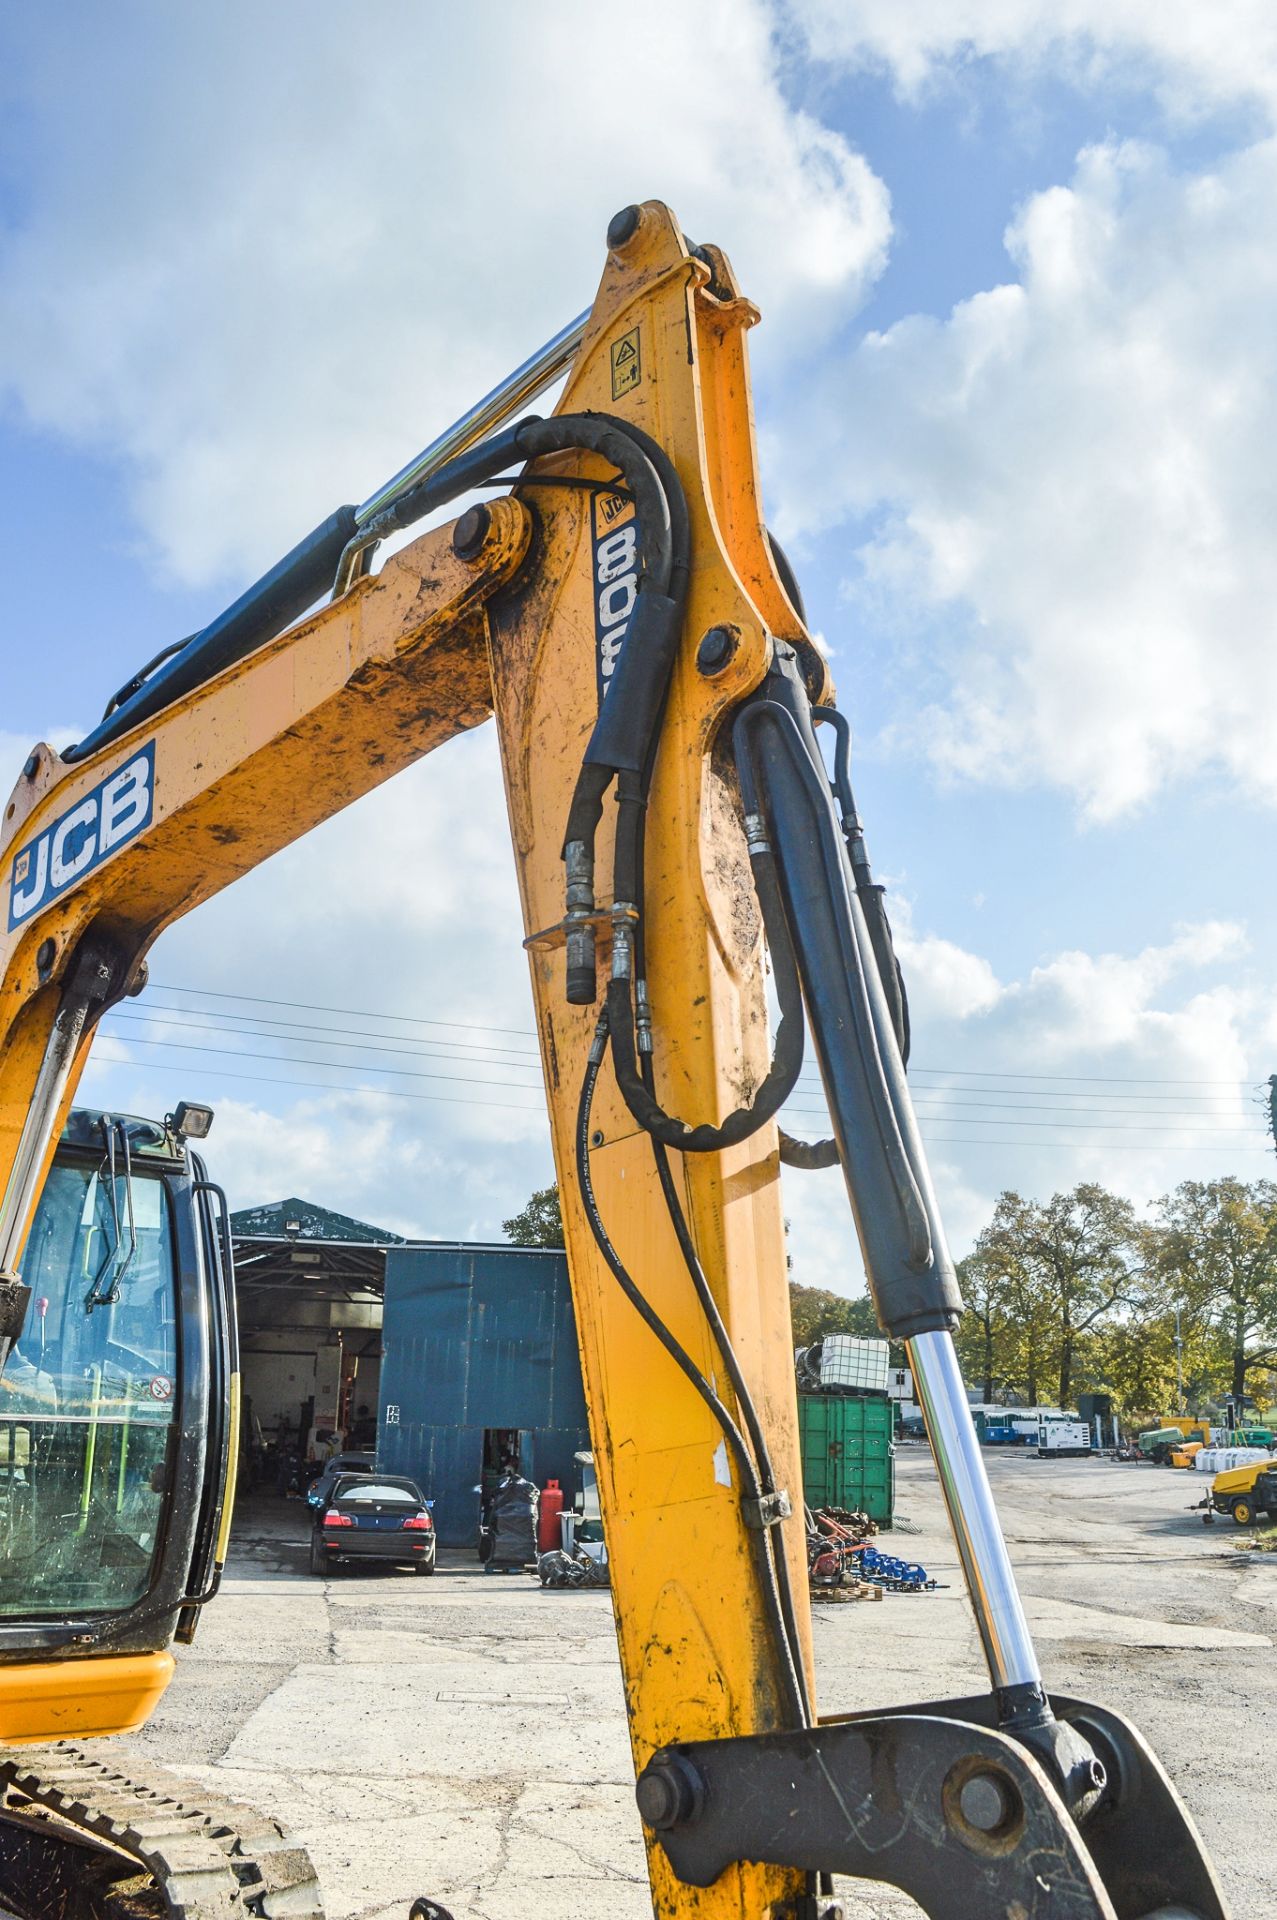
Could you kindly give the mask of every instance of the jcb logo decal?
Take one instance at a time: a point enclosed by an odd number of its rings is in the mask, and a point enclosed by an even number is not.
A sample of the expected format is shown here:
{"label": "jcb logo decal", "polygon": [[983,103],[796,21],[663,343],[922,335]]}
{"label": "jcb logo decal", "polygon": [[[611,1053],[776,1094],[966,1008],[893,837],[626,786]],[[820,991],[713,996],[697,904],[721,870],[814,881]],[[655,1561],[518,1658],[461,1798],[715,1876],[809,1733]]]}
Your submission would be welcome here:
{"label": "jcb logo decal", "polygon": [[154,742],[148,742],[136,755],[110,775],[16,854],[11,868],[8,926],[11,933],[151,822],[153,808],[154,776]]}
{"label": "jcb logo decal", "polygon": [[599,493],[594,495],[593,532],[597,684],[600,707],[605,697],[619,659],[637,597],[638,575],[637,526],[633,501],[619,494]]}

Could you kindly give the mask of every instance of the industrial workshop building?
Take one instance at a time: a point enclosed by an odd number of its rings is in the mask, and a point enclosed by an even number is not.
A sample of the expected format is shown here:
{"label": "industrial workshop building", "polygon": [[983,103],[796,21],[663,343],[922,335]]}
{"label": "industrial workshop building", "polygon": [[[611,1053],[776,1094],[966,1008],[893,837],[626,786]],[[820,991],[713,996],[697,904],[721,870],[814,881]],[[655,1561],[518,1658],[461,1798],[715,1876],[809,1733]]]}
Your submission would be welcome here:
{"label": "industrial workshop building", "polygon": [[361,1417],[371,1427],[377,1408],[386,1253],[402,1237],[311,1203],[291,1199],[231,1214],[232,1242],[237,1289],[243,1390],[249,1443],[271,1444],[285,1431],[303,1444],[315,1427],[338,1429],[352,1435]]}
{"label": "industrial workshop building", "polygon": [[316,1429],[341,1429],[349,1446],[375,1446],[385,1468],[416,1477],[432,1500],[441,1544],[468,1545],[476,1536],[478,1501],[474,1489],[511,1454],[538,1485],[557,1477],[570,1503],[581,1479],[574,1455],[590,1446],[565,1254],[560,1251],[474,1243],[416,1242],[307,1202],[294,1199],[232,1214],[243,1384],[250,1439],[268,1447],[282,1432],[304,1442]]}
{"label": "industrial workshop building", "polygon": [[477,1536],[478,1486],[510,1455],[539,1487],[556,1478],[571,1505],[581,1474],[574,1455],[590,1445],[566,1258],[561,1251],[460,1243],[392,1246],[387,1252],[378,1446],[379,1462],[416,1479],[436,1502],[434,1516],[440,1544],[467,1545]]}

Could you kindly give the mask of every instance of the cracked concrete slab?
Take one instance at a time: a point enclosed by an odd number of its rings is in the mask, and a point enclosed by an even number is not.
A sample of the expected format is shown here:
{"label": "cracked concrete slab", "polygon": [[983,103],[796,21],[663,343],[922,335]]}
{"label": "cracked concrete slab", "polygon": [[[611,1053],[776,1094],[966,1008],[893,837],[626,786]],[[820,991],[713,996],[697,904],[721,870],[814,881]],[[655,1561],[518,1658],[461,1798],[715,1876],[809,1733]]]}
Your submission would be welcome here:
{"label": "cracked concrete slab", "polygon": [[1263,1633],[1225,1628],[1207,1623],[1196,1627],[1169,1621],[1117,1613],[1064,1600],[1029,1597],[1025,1608],[1036,1639],[1070,1639],[1099,1645],[1210,1650],[1227,1647],[1271,1647],[1271,1639]]}
{"label": "cracked concrete slab", "polygon": [[[380,1571],[315,1579],[307,1571],[305,1514],[271,1498],[249,1507],[223,1588],[150,1726],[127,1744],[284,1819],[319,1862],[330,1920],[405,1920],[411,1899],[428,1893],[460,1920],[650,1920],[644,1853],[636,1814],[609,1595],[544,1593],[524,1579],[486,1579],[472,1556],[447,1555],[430,1581]],[[1129,1713],[1162,1756],[1204,1832],[1236,1909],[1250,1920],[1277,1920],[1252,1767],[1233,1756],[1265,1753],[1277,1715],[1277,1674],[1270,1647],[1277,1613],[1277,1555],[1262,1562],[1230,1551],[1231,1533],[1187,1512],[1183,1475],[1113,1464],[993,1458],[988,1464],[1050,1686]],[[900,1506],[911,1527],[890,1545],[949,1585],[947,1591],[813,1610],[819,1702],[827,1713],[964,1695],[987,1685],[976,1631],[925,1446],[899,1455]],[[899,1891],[867,1882],[843,1882],[849,1920],[901,1920],[920,1911]]]}
{"label": "cracked concrete slab", "polygon": [[631,1765],[618,1663],[605,1667],[573,1666],[566,1686],[567,1666],[523,1661],[516,1670],[474,1659],[449,1661],[445,1667],[376,1663],[297,1666],[252,1715],[224,1754],[226,1765],[259,1770],[285,1766],[300,1741],[317,1771],[407,1776],[445,1771],[457,1779],[505,1778],[520,1770],[515,1757],[538,1754],[547,1771],[564,1770],[571,1778],[628,1781]]}

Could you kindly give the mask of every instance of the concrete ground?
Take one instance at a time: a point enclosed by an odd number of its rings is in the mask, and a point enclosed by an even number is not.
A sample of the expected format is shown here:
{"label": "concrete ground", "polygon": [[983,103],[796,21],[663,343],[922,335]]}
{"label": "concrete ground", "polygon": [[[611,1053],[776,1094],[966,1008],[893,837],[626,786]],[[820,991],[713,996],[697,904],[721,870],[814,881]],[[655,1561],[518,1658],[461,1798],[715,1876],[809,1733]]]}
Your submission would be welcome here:
{"label": "concrete ground", "polygon": [[[329,1920],[405,1920],[407,1903],[426,1892],[463,1920],[650,1920],[608,1595],[545,1593],[525,1578],[485,1578],[470,1554],[445,1554],[433,1579],[380,1573],[309,1576],[304,1508],[268,1498],[244,1503],[226,1581],[152,1724],[130,1744],[159,1761],[283,1817],[319,1860]],[[1277,1557],[1236,1553],[1231,1523],[1207,1529],[1185,1508],[1203,1485],[1194,1475],[1110,1462],[1048,1461],[991,1452],[988,1463],[1050,1686],[1110,1704],[1135,1718],[1167,1766],[1199,1823],[1240,1920],[1277,1920],[1268,1819],[1257,1816],[1277,1754]],[[814,1608],[820,1706],[826,1713],[983,1690],[982,1663],[927,1448],[915,1445],[899,1454],[898,1531],[885,1542],[950,1584],[946,1592]],[[891,1920],[918,1910],[893,1890],[846,1882],[849,1920]]]}

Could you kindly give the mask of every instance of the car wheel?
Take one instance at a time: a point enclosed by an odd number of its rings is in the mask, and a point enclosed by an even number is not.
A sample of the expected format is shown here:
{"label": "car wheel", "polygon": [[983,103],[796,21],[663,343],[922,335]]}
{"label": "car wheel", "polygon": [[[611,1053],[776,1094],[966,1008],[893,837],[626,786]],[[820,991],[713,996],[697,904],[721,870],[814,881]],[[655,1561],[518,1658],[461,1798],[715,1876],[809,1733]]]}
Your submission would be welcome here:
{"label": "car wheel", "polygon": [[1232,1505],[1232,1512],[1235,1522],[1241,1526],[1247,1526],[1253,1524],[1256,1516],[1254,1504],[1249,1500],[1244,1498],[1235,1499]]}
{"label": "car wheel", "polygon": [[328,1564],[319,1533],[317,1529],[312,1532],[310,1547],[310,1572],[314,1575],[324,1575],[328,1570]]}
{"label": "car wheel", "polygon": [[414,1569],[417,1574],[422,1576],[434,1574],[435,1569],[435,1556],[431,1556],[414,1562]]}

